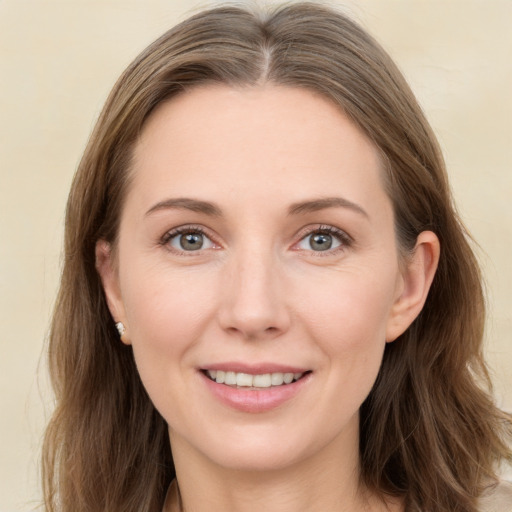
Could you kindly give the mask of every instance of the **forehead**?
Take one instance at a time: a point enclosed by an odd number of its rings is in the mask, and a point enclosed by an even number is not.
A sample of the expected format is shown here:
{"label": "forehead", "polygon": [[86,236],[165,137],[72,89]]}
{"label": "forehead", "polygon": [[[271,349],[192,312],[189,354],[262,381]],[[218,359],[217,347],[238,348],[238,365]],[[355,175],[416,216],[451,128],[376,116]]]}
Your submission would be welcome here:
{"label": "forehead", "polygon": [[370,200],[366,195],[377,192],[383,193],[381,164],[378,149],[335,104],[308,90],[268,84],[264,86],[237,88],[220,85],[209,85],[192,89],[161,105],[149,118],[135,147],[132,187],[149,202],[166,193],[194,197],[198,194],[215,194],[221,199],[233,194],[244,200],[263,195],[269,200],[277,194],[284,200],[291,202],[303,200],[302,196],[351,195],[354,201]]}

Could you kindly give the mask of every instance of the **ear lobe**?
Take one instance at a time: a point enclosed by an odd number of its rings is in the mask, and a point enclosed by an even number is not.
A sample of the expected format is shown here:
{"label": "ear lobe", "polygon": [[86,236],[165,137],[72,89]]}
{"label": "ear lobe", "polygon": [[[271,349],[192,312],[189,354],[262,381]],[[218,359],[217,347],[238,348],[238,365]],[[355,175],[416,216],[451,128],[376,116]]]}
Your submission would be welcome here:
{"label": "ear lobe", "polygon": [[[121,322],[126,326],[125,312],[120,290],[118,276],[112,252],[112,248],[110,244],[104,240],[98,240],[95,249],[95,262],[96,268],[101,280],[109,310],[115,322]],[[123,335],[121,339],[125,344],[129,344]]]}
{"label": "ear lobe", "polygon": [[438,237],[432,231],[423,231],[418,237],[412,256],[407,263],[406,267],[402,274],[403,285],[399,296],[393,305],[388,322],[386,333],[386,342],[392,342],[406,330],[420,313],[424,305],[438,265],[440,253],[440,245]]}

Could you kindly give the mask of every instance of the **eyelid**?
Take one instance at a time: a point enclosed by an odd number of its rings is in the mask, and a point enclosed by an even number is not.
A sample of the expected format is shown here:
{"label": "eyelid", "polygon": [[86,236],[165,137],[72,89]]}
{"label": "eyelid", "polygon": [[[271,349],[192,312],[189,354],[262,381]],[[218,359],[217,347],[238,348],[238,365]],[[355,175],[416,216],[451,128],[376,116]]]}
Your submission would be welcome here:
{"label": "eyelid", "polygon": [[[296,237],[298,240],[293,244],[292,249],[313,254],[316,256],[325,256],[334,254],[345,250],[354,244],[354,239],[343,230],[334,226],[325,224],[317,224],[315,225],[310,225],[303,228],[297,233]],[[308,236],[316,233],[325,233],[336,237],[340,242],[340,246],[323,251],[316,251],[298,248],[298,244],[304,240]]]}
{"label": "eyelid", "polygon": [[[311,253],[317,256],[327,256],[345,250],[354,243],[354,239],[343,230],[334,226],[326,224],[315,224],[306,226],[300,230],[294,238],[296,239],[292,246],[293,250]],[[180,225],[166,231],[159,241],[159,245],[165,246],[169,251],[180,254],[190,256],[200,254],[208,250],[217,250],[222,248],[222,244],[218,241],[218,237],[211,233],[210,230],[201,225],[191,224]],[[169,241],[173,238],[184,233],[198,233],[209,239],[214,245],[214,247],[195,251],[183,251],[169,246]],[[324,251],[316,251],[298,248],[298,244],[306,238],[315,233],[326,233],[335,237],[341,242],[338,247]]]}
{"label": "eyelid", "polygon": [[[215,236],[210,233],[210,230],[206,229],[204,226],[192,224],[185,224],[168,230],[159,240],[159,244],[165,247],[170,251],[182,255],[190,256],[197,255],[209,250],[216,250],[221,248],[221,245]],[[198,233],[210,240],[214,246],[214,247],[203,249],[199,249],[196,251],[190,251],[180,250],[174,247],[171,247],[169,242],[175,237],[186,233]]]}

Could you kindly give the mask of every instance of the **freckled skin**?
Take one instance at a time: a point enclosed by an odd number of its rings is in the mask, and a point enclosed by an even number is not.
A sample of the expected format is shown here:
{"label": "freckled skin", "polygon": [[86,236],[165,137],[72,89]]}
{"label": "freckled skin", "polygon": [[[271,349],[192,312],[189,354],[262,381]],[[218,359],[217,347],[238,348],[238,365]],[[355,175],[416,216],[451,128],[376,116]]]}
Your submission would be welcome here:
{"label": "freckled skin", "polygon": [[[118,254],[118,273],[102,273],[113,316],[124,322],[143,383],[156,407],[169,424],[172,448],[177,460],[194,460],[196,465],[249,471],[282,470],[319,457],[342,462],[347,472],[357,468],[358,410],[371,389],[379,369],[385,344],[394,340],[419,312],[400,309],[408,285],[399,268],[391,202],[383,189],[379,157],[372,143],[332,104],[306,90],[273,86],[239,89],[211,85],[192,90],[159,107],[147,123],[135,151],[134,177],[121,218]],[[276,409],[258,415],[236,411],[214,399],[204,384],[199,368],[224,361],[279,363],[312,370],[311,379],[296,397]],[[342,206],[291,215],[288,210],[294,203],[335,196],[343,197],[361,208],[366,214]],[[214,203],[220,210],[220,216],[182,208],[163,208],[146,215],[152,206],[168,198],[187,198]],[[204,248],[197,251],[180,251],[180,236],[161,242],[169,231],[184,226],[203,230]],[[341,231],[348,239],[329,232],[334,248],[319,252],[307,234],[328,226]]]}

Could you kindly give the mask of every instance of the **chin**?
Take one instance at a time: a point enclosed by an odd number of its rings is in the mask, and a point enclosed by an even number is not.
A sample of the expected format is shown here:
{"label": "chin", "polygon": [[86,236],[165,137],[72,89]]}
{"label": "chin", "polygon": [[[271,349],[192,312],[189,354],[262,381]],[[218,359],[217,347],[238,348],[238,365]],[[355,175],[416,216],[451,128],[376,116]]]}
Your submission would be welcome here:
{"label": "chin", "polygon": [[[342,444],[344,449],[350,437],[350,446],[354,446],[354,430],[350,421],[347,429],[322,429],[315,425],[311,425],[309,429],[303,424],[300,429],[300,420],[296,420],[298,428],[289,428],[289,426],[272,424],[261,425],[239,425],[235,428],[225,428],[223,435],[217,436],[214,431],[211,436],[205,435],[199,444],[188,438],[189,447],[195,444],[194,448],[216,466],[235,471],[252,472],[267,472],[288,470],[294,467],[299,468],[303,462],[312,463],[316,457],[324,458],[333,450],[339,452]],[[350,431],[350,436],[342,434]],[[357,421],[354,426],[357,433]]]}
{"label": "chin", "polygon": [[225,449],[223,453],[214,455],[215,459],[213,461],[220,466],[233,471],[252,473],[253,472],[270,472],[284,470],[299,464],[303,458],[307,458],[306,455],[297,449],[282,449],[270,444],[265,447],[254,447],[239,449]]}

